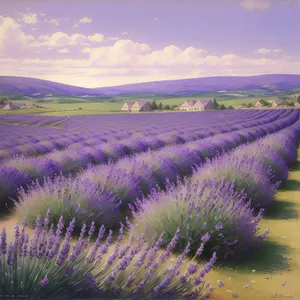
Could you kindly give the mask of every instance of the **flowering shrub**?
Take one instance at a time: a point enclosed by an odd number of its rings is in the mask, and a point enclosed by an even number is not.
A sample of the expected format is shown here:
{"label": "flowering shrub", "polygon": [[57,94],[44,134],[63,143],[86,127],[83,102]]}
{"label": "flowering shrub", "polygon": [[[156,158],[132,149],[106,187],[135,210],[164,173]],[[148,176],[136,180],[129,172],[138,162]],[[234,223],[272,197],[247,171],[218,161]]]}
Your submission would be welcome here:
{"label": "flowering shrub", "polygon": [[[120,298],[129,297],[133,299],[174,298],[205,299],[213,289],[209,284],[205,284],[204,277],[212,268],[216,260],[215,252],[203,269],[197,264],[190,264],[185,273],[181,273],[180,269],[185,256],[189,251],[188,243],[183,252],[178,257],[173,267],[166,262],[181,235],[178,229],[163,253],[159,249],[163,236],[162,234],[157,240],[154,236],[150,243],[143,242],[144,235],[137,237],[131,235],[128,241],[125,241],[124,230],[125,225],[121,224],[116,242],[112,244],[113,231],[109,231],[105,241],[101,242],[104,237],[106,229],[101,225],[96,241],[91,245],[91,239],[97,229],[93,221],[89,228],[83,223],[80,235],[71,247],[72,234],[76,225],[75,217],[70,222],[65,232],[64,218],[60,217],[56,229],[53,224],[50,226],[51,211],[48,210],[45,219],[37,218],[34,234],[30,237],[26,232],[26,220],[20,228],[17,223],[15,229],[14,240],[8,242],[5,227],[2,231],[0,239],[0,289],[2,294],[16,294],[34,299],[62,299],[80,297],[85,298]],[[132,226],[129,221],[127,225]]]}
{"label": "flowering shrub", "polygon": [[57,176],[52,180],[48,177],[42,185],[37,182],[29,186],[28,190],[21,189],[17,201],[15,201],[16,211],[19,218],[28,220],[30,226],[33,226],[38,215],[45,215],[48,209],[51,209],[51,222],[57,224],[61,214],[65,221],[70,222],[74,216],[77,221],[76,230],[78,233],[79,228],[85,223],[91,222],[92,218],[97,226],[104,224],[109,228],[117,225],[120,219],[119,212],[119,203],[117,197],[106,190],[105,186],[101,187],[97,184],[90,181],[77,178],[75,180],[61,176]]}
{"label": "flowering shrub", "polygon": [[196,253],[198,248],[206,242],[205,253],[210,254],[215,251],[219,254],[218,255],[226,258],[232,256],[236,257],[250,251],[256,246],[257,242],[263,239],[267,233],[258,236],[258,223],[262,216],[263,211],[262,209],[256,218],[249,204],[245,203],[246,198],[245,194],[236,192],[233,185],[224,181],[191,182],[186,179],[184,184],[179,183],[177,187],[173,185],[169,185],[166,192],[153,193],[149,198],[135,203],[135,207],[130,206],[134,217],[134,225],[132,232],[137,233],[141,233],[146,226],[147,230],[145,237],[149,240],[153,234],[159,235],[165,231],[162,247],[166,245],[170,242],[178,227],[182,233],[177,244],[176,250],[182,251],[187,243],[190,243],[191,253]]}
{"label": "flowering shrub", "polygon": [[225,179],[226,181],[234,184],[234,189],[238,191],[245,192],[247,196],[247,200],[251,200],[251,206],[257,208],[269,206],[274,198],[274,196],[279,185],[279,183],[272,184],[273,174],[270,168],[264,168],[261,164],[261,162],[254,157],[237,156],[233,153],[229,155],[219,157],[210,161],[203,167],[198,168],[194,173],[192,180],[194,181],[203,180],[214,180],[221,181]]}
{"label": "flowering shrub", "polygon": [[234,156],[250,157],[249,158],[253,157],[261,163],[263,167],[267,168],[271,168],[273,174],[272,181],[274,183],[281,181],[285,181],[288,177],[288,167],[284,159],[270,146],[266,145],[262,142],[259,142],[254,145],[247,145],[240,147],[234,151]]}

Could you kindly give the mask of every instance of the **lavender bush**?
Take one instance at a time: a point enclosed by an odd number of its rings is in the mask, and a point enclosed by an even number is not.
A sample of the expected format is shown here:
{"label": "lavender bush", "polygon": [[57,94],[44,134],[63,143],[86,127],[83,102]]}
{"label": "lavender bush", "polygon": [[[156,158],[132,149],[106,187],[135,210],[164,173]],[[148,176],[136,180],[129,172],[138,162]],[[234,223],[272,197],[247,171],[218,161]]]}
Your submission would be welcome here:
{"label": "lavender bush", "polygon": [[51,222],[57,224],[61,215],[63,216],[65,221],[70,222],[74,216],[77,220],[75,229],[78,233],[79,228],[85,223],[90,223],[94,219],[97,226],[104,224],[109,228],[116,226],[120,220],[119,211],[119,202],[115,195],[107,191],[104,186],[101,186],[88,180],[77,178],[74,180],[69,177],[57,176],[52,180],[48,177],[42,185],[38,182],[32,184],[25,192],[24,188],[20,190],[18,199],[15,203],[16,213],[20,219],[26,218],[30,226],[33,226],[38,215],[45,215],[48,209],[51,209]]}
{"label": "lavender bush", "polygon": [[273,179],[273,171],[269,168],[264,168],[259,160],[253,157],[236,156],[233,152],[232,154],[223,156],[210,161],[203,167],[196,169],[192,178],[193,181],[216,180],[220,182],[225,179],[226,181],[234,184],[234,189],[238,191],[245,192],[247,196],[247,201],[251,200],[251,205],[256,208],[267,207],[273,201],[276,190],[280,183],[272,183]]}
{"label": "lavender bush", "polygon": [[153,234],[159,235],[165,231],[162,247],[166,245],[170,242],[178,227],[182,233],[177,244],[176,250],[182,251],[187,243],[190,243],[190,248],[192,253],[196,253],[200,246],[201,250],[206,242],[206,253],[211,255],[213,252],[217,252],[219,257],[237,257],[250,252],[263,239],[266,234],[258,235],[258,223],[262,216],[263,210],[255,217],[249,203],[245,203],[247,196],[243,193],[236,192],[233,185],[224,181],[218,182],[216,180],[212,182],[191,182],[186,179],[184,184],[179,183],[177,187],[174,185],[169,185],[166,192],[153,193],[149,198],[136,202],[135,207],[130,206],[134,217],[134,226],[131,231],[134,233],[142,233],[145,226],[148,229],[145,236],[149,242]]}
{"label": "lavender bush", "polygon": [[117,241],[112,245],[112,231],[110,231],[105,241],[101,242],[106,231],[104,227],[100,227],[96,241],[91,246],[91,238],[95,232],[96,228],[93,222],[89,228],[84,224],[81,229],[80,236],[71,247],[72,234],[76,225],[76,219],[72,219],[65,232],[64,227],[65,220],[61,216],[56,229],[50,222],[52,211],[48,210],[45,219],[37,218],[35,232],[30,238],[26,231],[26,221],[20,226],[16,224],[15,229],[14,240],[8,242],[5,227],[2,231],[0,239],[0,289],[3,294],[15,294],[28,297],[32,299],[62,299],[79,297],[86,298],[121,298],[142,299],[165,298],[206,299],[213,288],[204,282],[204,277],[212,268],[216,260],[215,252],[203,269],[198,265],[191,262],[185,273],[181,273],[180,269],[186,254],[189,252],[189,244],[177,259],[174,266],[170,266],[167,261],[180,236],[180,231],[178,230],[164,252],[159,251],[162,236],[156,240],[154,236],[150,243],[145,243],[143,233],[140,237],[130,236],[129,241],[124,240],[124,225],[121,224]]}

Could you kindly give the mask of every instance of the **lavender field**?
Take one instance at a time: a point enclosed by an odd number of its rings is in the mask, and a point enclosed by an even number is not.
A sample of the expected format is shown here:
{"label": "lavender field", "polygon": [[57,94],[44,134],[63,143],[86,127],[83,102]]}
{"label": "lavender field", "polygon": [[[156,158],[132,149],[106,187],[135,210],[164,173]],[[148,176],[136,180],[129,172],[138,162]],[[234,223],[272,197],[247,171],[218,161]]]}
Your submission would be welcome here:
{"label": "lavender field", "polygon": [[[299,268],[299,236],[291,233],[296,231],[299,224],[300,164],[298,159],[300,135],[300,114],[298,109],[273,109],[267,110],[232,110],[195,113],[179,113],[54,117],[22,115],[0,115],[0,294],[22,296],[31,299],[210,299],[268,299],[280,296],[298,299],[297,289],[300,277]],[[273,288],[264,288],[267,282]]]}

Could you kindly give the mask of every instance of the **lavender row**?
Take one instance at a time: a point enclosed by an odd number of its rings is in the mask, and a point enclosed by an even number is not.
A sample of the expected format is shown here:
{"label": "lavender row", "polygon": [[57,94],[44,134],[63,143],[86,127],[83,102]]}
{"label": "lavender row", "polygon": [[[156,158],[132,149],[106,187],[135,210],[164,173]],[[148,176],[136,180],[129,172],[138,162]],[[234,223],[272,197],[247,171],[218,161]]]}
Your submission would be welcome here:
{"label": "lavender row", "polygon": [[[26,156],[44,154],[55,149],[59,150],[66,147],[74,142],[78,144],[77,146],[81,147],[85,145],[90,146],[102,140],[107,142],[113,138],[118,139],[126,138],[131,135],[136,135],[137,137],[139,133],[135,131],[131,132],[122,132],[119,130],[111,130],[99,133],[94,131],[83,132],[70,132],[67,136],[65,130],[63,135],[61,131],[56,130],[54,134],[48,129],[46,132],[45,128],[41,128],[42,133],[39,139],[39,133],[37,129],[31,130],[29,136],[26,137],[26,132],[28,136],[28,130],[24,130],[24,127],[18,127],[16,133],[16,129],[14,126],[8,127],[10,126],[3,127],[2,125],[3,132],[0,144],[0,159],[2,159],[16,155],[22,154]],[[167,128],[167,130],[162,129],[153,131],[148,129],[146,134],[141,132],[141,136],[148,135],[158,135],[164,133],[169,133],[175,130],[180,131],[177,124],[172,131],[172,127],[164,125],[162,128]],[[181,126],[180,128],[183,133],[192,129],[193,124],[189,124],[188,127]],[[194,129],[198,129],[202,127],[201,122],[197,122],[200,124],[194,125]],[[213,124],[210,123],[209,125],[206,124],[206,128],[213,129]],[[245,121],[246,116],[242,116],[242,120]],[[283,113],[280,111],[277,116]],[[256,115],[263,115],[262,113]]]}
{"label": "lavender row", "polygon": [[171,147],[166,147],[158,151],[151,151],[122,159],[115,164],[92,166],[83,172],[75,179],[58,176],[52,180],[48,178],[43,185],[37,182],[26,191],[22,189],[16,204],[16,209],[19,216],[26,217],[32,225],[37,212],[45,213],[48,207],[51,208],[53,220],[57,222],[61,213],[69,221],[71,216],[75,215],[80,225],[92,219],[97,220],[98,224],[113,227],[122,219],[129,204],[134,202],[136,198],[149,194],[153,188],[165,189],[167,177],[169,182],[175,183],[177,178],[192,175],[193,167],[206,162],[207,158],[214,158],[222,152],[231,150],[247,142],[255,140],[266,135],[271,132],[276,132],[291,125],[299,119],[299,112],[295,111],[285,118],[277,120],[272,123],[217,136],[201,141],[197,141]]}
{"label": "lavender row", "polygon": [[[190,129],[188,134],[184,134],[186,131],[179,131],[178,134],[170,132],[166,134],[159,134],[154,138],[149,137],[141,141],[135,138],[131,138],[123,140],[110,144],[103,144],[103,140],[100,144],[95,144],[90,148],[89,143],[95,142],[95,139],[90,139],[76,143],[64,150],[59,152],[54,152],[42,157],[35,159],[30,158],[26,159],[23,157],[9,161],[5,161],[5,165],[14,167],[16,164],[21,171],[26,171],[26,165],[31,165],[35,164],[40,165],[47,159],[54,161],[52,164],[54,167],[56,162],[56,169],[50,168],[45,163],[45,172],[40,174],[40,177],[52,175],[48,172],[60,171],[68,173],[76,171],[80,168],[84,168],[90,163],[103,163],[109,159],[117,159],[121,156],[144,151],[148,149],[157,149],[172,144],[183,143],[189,141],[207,137],[215,134],[219,132],[228,132],[249,126],[250,127],[258,121],[253,120],[253,122],[248,122],[234,125],[226,128],[223,125],[218,128],[210,128],[199,130],[198,128]],[[268,119],[264,119],[263,122],[269,122],[278,118],[280,114],[276,112],[273,117],[271,113]],[[66,164],[72,167],[69,170],[66,166]],[[81,149],[76,151],[76,147]],[[61,168],[57,164],[61,163]],[[182,133],[185,136],[181,137]],[[48,160],[48,165],[51,164]]]}
{"label": "lavender row", "polygon": [[[148,147],[157,148],[163,147],[168,143],[176,144],[182,141],[178,136],[167,137],[167,141],[163,141],[156,139],[145,139],[141,141],[135,139],[126,141],[129,143],[123,143],[103,144],[98,147],[90,148],[88,150],[84,149],[80,151],[72,150],[50,153],[48,157],[40,158],[18,158],[11,160],[5,161],[5,167],[0,170],[0,174],[2,181],[2,195],[3,200],[8,197],[12,197],[16,191],[16,189],[22,185],[26,185],[35,179],[41,179],[44,177],[52,177],[59,171],[64,171],[66,175],[70,172],[75,172],[81,168],[86,167],[89,163],[94,162],[98,163],[113,159],[116,160],[126,154],[126,150],[131,149],[136,152],[141,152],[146,151]],[[227,128],[226,131],[243,127],[252,126],[255,124],[262,124],[273,121],[278,118],[278,114],[272,116],[263,120],[258,119],[256,122],[250,122],[243,124],[237,125],[233,128]],[[152,159],[150,155],[165,155],[165,152],[173,149],[168,147],[165,151],[161,150],[156,152],[147,152],[144,156],[146,160]],[[193,143],[188,143],[184,148],[194,147],[198,145]],[[141,186],[148,186],[149,183],[142,179]],[[160,183],[164,181],[164,175],[159,179],[155,176],[155,180],[159,180]],[[191,134],[184,137],[188,140],[194,138]],[[119,165],[125,162],[125,165],[129,163],[123,158]],[[160,161],[164,160],[163,164],[168,163],[164,158],[160,158]],[[154,180],[149,177],[151,183],[156,184]],[[195,138],[199,137],[199,133],[197,133]],[[126,171],[122,170],[120,174],[122,174]],[[143,167],[138,171],[142,172]],[[143,160],[143,155],[139,158]],[[146,175],[150,171],[145,171]],[[135,159],[131,156],[130,160]],[[222,127],[219,130],[224,131]],[[143,192],[146,189],[142,187]],[[203,132],[203,135],[208,134]],[[165,169],[168,170],[168,165]],[[197,159],[195,162],[199,162]]]}
{"label": "lavender row", "polygon": [[[281,182],[287,179],[288,173],[288,167],[297,161],[297,149],[300,139],[300,122],[299,120],[291,126],[248,145],[243,145],[230,153],[214,159],[195,170],[193,175],[190,179],[176,185],[169,185],[165,192],[154,192],[150,197],[136,202],[132,210],[134,218],[134,225],[132,233],[136,234],[147,226],[147,241],[154,234],[166,233],[166,237],[162,245],[167,244],[171,235],[180,227],[182,234],[181,238],[177,245],[177,249],[181,251],[186,243],[190,243],[191,249],[195,254],[202,241],[206,242],[206,253],[210,254],[216,251],[219,257],[230,258],[244,257],[257,250],[269,231],[259,232],[259,222],[263,216],[264,208],[268,207],[274,199],[276,190]],[[209,233],[204,239],[203,236],[205,232]],[[256,216],[256,210],[260,210]]]}
{"label": "lavender row", "polygon": [[22,115],[0,115],[0,122],[10,122],[23,124],[28,125],[47,126],[51,125],[52,124],[66,120],[66,117],[62,117],[50,116],[52,117],[46,116],[42,116]]}
{"label": "lavender row", "polygon": [[178,242],[181,235],[179,228],[164,252],[159,249],[163,240],[164,235],[152,237],[151,242],[144,242],[144,233],[139,236],[132,235],[128,238],[123,234],[133,226],[127,219],[126,226],[120,224],[119,235],[113,245],[113,233],[111,229],[104,241],[106,230],[103,225],[99,229],[96,240],[92,245],[91,240],[97,229],[92,221],[90,228],[83,224],[80,236],[71,247],[71,240],[76,222],[75,217],[70,221],[65,233],[64,218],[60,218],[56,228],[52,222],[50,227],[51,210],[48,210],[44,221],[41,217],[37,217],[34,235],[30,237],[26,231],[26,221],[20,226],[16,224],[15,229],[14,240],[9,241],[6,237],[6,230],[2,230],[0,241],[0,289],[3,294],[10,295],[16,294],[33,299],[55,299],[88,298],[109,299],[117,298],[144,299],[207,299],[213,290],[210,284],[205,283],[205,275],[210,272],[217,258],[215,252],[204,268],[192,261],[197,257],[201,256],[204,244],[200,247],[196,256],[191,260],[187,269],[182,274],[182,264],[190,250],[188,243],[183,252],[175,260],[175,265],[171,267],[168,262],[172,251]]}

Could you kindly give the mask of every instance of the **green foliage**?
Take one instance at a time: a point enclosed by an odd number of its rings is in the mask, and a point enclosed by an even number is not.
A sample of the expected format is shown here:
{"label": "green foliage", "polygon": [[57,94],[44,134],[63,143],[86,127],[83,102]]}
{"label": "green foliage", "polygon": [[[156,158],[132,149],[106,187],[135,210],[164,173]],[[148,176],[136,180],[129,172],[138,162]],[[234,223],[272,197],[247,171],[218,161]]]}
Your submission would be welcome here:
{"label": "green foliage", "polygon": [[163,109],[163,104],[160,102],[158,106],[158,109],[161,110]]}
{"label": "green foliage", "polygon": [[296,106],[295,105],[295,103],[291,101],[292,102],[286,102],[286,105],[290,107]]}
{"label": "green foliage", "polygon": [[218,109],[225,110],[226,108],[227,107],[223,104],[219,106]]}
{"label": "green foliage", "polygon": [[155,100],[154,99],[150,105],[152,110],[157,110],[158,108],[158,106]]}
{"label": "green foliage", "polygon": [[217,101],[216,102],[216,98],[214,98],[213,103],[213,109],[218,109],[219,105]]}
{"label": "green foliage", "polygon": [[300,94],[297,99],[297,102],[300,103]]}
{"label": "green foliage", "polygon": [[5,105],[7,103],[7,99],[6,98],[2,98],[0,101],[1,106],[2,105]]}
{"label": "green foliage", "polygon": [[164,106],[164,109],[168,110],[172,109],[171,108],[168,104]]}
{"label": "green foliage", "polygon": [[249,108],[253,107],[253,102],[252,104],[251,102],[247,104],[246,107]]}
{"label": "green foliage", "polygon": [[229,109],[234,109],[234,107],[230,105],[228,108]]}
{"label": "green foliage", "polygon": [[270,102],[269,104],[266,100],[262,99],[261,98],[260,103],[264,106],[270,106]]}

